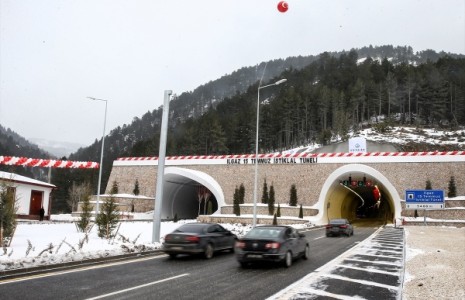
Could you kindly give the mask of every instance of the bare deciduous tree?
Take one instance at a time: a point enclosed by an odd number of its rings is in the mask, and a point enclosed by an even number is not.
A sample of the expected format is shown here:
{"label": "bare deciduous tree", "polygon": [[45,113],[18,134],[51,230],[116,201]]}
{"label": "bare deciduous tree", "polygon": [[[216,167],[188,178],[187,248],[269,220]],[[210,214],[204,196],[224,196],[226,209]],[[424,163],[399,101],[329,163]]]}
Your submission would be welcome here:
{"label": "bare deciduous tree", "polygon": [[67,202],[70,207],[72,211],[76,211],[78,207],[78,203],[82,201],[87,197],[91,195],[91,187],[89,181],[79,185],[74,182],[73,182],[72,186],[69,189],[69,198]]}

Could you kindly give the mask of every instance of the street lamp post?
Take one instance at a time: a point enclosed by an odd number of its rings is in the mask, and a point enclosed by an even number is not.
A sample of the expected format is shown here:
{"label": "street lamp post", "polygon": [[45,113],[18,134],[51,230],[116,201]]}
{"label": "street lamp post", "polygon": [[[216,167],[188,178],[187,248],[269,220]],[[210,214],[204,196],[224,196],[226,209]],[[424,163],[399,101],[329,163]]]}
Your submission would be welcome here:
{"label": "street lamp post", "polygon": [[169,105],[170,99],[172,92],[171,90],[165,90],[164,95],[164,99],[160,137],[157,175],[156,190],[153,219],[152,243],[158,242],[160,241],[161,215],[163,195],[164,177],[164,170],[166,150],[167,133],[168,129],[169,109]]}
{"label": "street lamp post", "polygon": [[107,104],[108,100],[91,97],[86,97],[89,99],[95,101],[104,101],[105,103],[105,109],[104,122],[102,138],[102,142],[100,159],[99,172],[98,184],[97,193],[96,213],[96,217],[98,216],[99,212],[100,193],[101,185],[101,181],[103,165],[104,142],[105,138],[106,117],[107,115]]}
{"label": "street lamp post", "polygon": [[255,157],[255,176],[254,183],[253,216],[253,227],[257,226],[256,225],[257,213],[257,205],[258,171],[258,157],[259,129],[259,117],[260,95],[260,90],[271,86],[275,86],[283,83],[287,81],[287,79],[282,79],[274,83],[263,86],[259,85],[258,90],[257,105],[256,122],[256,126]]}

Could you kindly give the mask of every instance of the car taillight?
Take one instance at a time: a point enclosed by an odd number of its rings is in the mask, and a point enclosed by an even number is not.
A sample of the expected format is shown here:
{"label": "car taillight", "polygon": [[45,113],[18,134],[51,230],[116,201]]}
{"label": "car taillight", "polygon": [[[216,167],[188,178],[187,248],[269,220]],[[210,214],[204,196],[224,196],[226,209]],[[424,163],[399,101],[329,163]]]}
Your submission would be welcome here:
{"label": "car taillight", "polygon": [[241,248],[245,248],[246,245],[245,242],[238,241],[235,243],[235,247],[243,249]]}
{"label": "car taillight", "polygon": [[166,235],[164,239],[166,240],[164,241],[167,241],[171,239],[171,235]]}
{"label": "car taillight", "polygon": [[326,228],[332,228],[332,226],[328,224],[327,226],[326,224]]}
{"label": "car taillight", "polygon": [[280,245],[280,243],[274,242],[270,243],[267,243],[265,246],[266,249],[279,249]]}
{"label": "car taillight", "polygon": [[186,241],[195,243],[199,242],[200,238],[197,236],[187,236],[186,239]]}
{"label": "car taillight", "polygon": [[339,227],[344,229],[348,227],[347,225],[340,225]]}

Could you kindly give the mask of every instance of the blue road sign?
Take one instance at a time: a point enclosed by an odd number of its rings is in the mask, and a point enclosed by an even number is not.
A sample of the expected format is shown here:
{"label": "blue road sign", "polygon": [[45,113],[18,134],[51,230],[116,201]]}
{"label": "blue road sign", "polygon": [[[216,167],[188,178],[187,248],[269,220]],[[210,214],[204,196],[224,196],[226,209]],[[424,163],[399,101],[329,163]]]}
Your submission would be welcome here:
{"label": "blue road sign", "polygon": [[444,190],[406,190],[405,196],[406,204],[406,209],[444,209]]}

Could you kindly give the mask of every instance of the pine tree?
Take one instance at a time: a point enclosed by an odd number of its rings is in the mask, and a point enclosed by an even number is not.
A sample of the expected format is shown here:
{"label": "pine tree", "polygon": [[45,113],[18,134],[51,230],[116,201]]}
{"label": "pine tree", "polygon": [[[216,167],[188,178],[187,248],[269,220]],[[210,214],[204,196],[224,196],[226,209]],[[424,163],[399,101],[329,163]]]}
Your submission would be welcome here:
{"label": "pine tree", "polygon": [[139,188],[139,184],[138,179],[136,179],[135,184],[133,191],[133,194],[137,196],[138,196],[140,192]]}
{"label": "pine tree", "polygon": [[261,200],[263,204],[267,204],[269,201],[269,196],[267,183],[265,178],[263,186],[263,191],[262,198]]}
{"label": "pine tree", "polygon": [[274,208],[275,200],[275,194],[273,185],[271,185],[270,188],[269,194],[268,205],[269,215],[273,215],[275,207]]}
{"label": "pine tree", "polygon": [[301,203],[300,205],[299,214],[299,218],[303,219],[303,208]]}
{"label": "pine tree", "polygon": [[173,222],[176,223],[178,222],[178,216],[176,212],[174,216]]}
{"label": "pine tree", "polygon": [[244,204],[245,194],[245,188],[243,183],[241,183],[239,189],[239,204]]}
{"label": "pine tree", "polygon": [[449,182],[448,189],[448,196],[449,198],[456,197],[457,195],[455,180],[455,177],[453,176],[451,176],[451,178]]}
{"label": "pine tree", "polygon": [[273,225],[278,225],[277,218],[277,214],[274,214],[273,221]]}
{"label": "pine tree", "polygon": [[86,195],[83,200],[81,206],[81,212],[80,217],[77,223],[77,225],[78,229],[82,232],[87,232],[90,226],[91,221],[92,211],[93,208],[90,202],[90,195]]}
{"label": "pine tree", "polygon": [[426,181],[426,185],[425,190],[432,190],[432,184],[430,180],[429,179]]}
{"label": "pine tree", "polygon": [[113,196],[110,196],[105,200],[97,217],[96,222],[98,229],[98,237],[103,238],[110,239],[114,237],[116,228],[119,220],[119,211],[117,205]]}
{"label": "pine tree", "polygon": [[290,200],[289,205],[292,206],[297,206],[297,200],[298,202],[297,196],[297,192],[295,184],[293,184],[291,185],[290,194]]}
{"label": "pine tree", "polygon": [[8,245],[13,237],[15,230],[17,222],[15,216],[18,208],[17,205],[17,199],[15,199],[13,190],[14,188],[2,182],[0,189],[0,246]]}
{"label": "pine tree", "polygon": [[281,217],[281,214],[280,205],[278,202],[277,214],[276,212],[277,216],[277,217]]}
{"label": "pine tree", "polygon": [[240,192],[238,188],[237,189],[237,185],[236,187],[233,198],[233,212],[236,216],[240,216],[240,197]]}
{"label": "pine tree", "polygon": [[112,187],[110,191],[110,194],[118,194],[119,190],[118,183],[115,181],[113,181]]}

